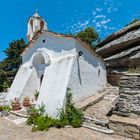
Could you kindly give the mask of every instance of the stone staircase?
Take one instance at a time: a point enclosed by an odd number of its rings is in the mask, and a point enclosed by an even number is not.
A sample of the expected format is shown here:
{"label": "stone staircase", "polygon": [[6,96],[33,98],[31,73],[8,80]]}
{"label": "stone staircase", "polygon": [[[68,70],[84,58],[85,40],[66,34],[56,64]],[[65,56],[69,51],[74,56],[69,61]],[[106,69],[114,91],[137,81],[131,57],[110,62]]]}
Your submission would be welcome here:
{"label": "stone staircase", "polygon": [[109,129],[108,126],[108,122],[102,121],[95,118],[93,118],[85,116],[85,120],[82,126],[86,128],[92,129],[92,130],[101,132],[107,134],[114,134],[114,131]]}
{"label": "stone staircase", "polygon": [[[85,111],[84,109],[85,118],[85,122],[83,123],[83,127],[84,127],[97,131],[102,132],[108,134],[113,134],[114,132],[115,131],[111,130],[108,128],[109,122],[108,116],[107,116],[111,111],[116,103],[118,98],[119,91],[118,87],[114,87],[108,84],[104,90],[100,91],[101,96],[102,95],[99,100],[94,97],[96,100],[97,101],[92,101],[92,104],[88,102],[87,103],[86,108],[84,105]],[[97,96],[99,96],[98,94]],[[84,102],[85,104],[85,101]]]}
{"label": "stone staircase", "polygon": [[101,92],[101,93],[103,96],[99,101],[94,103],[94,104],[90,106],[85,110],[84,111],[85,115],[92,118],[92,117],[95,118],[105,121],[108,121],[108,117],[106,116],[111,109],[113,108],[116,103],[119,96],[118,93],[119,95],[119,91],[118,87],[110,86],[112,85],[107,84],[106,88],[102,91]]}

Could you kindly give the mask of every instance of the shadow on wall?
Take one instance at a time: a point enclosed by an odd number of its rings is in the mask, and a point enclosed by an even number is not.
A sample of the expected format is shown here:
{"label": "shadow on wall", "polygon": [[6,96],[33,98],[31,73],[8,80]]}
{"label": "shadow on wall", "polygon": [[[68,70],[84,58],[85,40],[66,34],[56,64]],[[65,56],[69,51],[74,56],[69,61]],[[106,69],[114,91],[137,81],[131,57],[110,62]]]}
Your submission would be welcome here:
{"label": "shadow on wall", "polygon": [[78,76],[80,84],[81,86],[82,84],[81,76],[80,69],[79,57],[76,57],[77,61],[78,71]]}

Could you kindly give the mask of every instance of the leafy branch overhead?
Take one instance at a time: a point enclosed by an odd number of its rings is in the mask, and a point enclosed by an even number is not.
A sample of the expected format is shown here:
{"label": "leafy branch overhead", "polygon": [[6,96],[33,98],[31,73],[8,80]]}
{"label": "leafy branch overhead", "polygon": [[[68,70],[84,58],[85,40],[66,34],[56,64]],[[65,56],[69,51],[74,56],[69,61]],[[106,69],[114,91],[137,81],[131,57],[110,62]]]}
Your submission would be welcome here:
{"label": "leafy branch overhead", "polygon": [[81,39],[81,40],[94,47],[95,47],[99,40],[99,36],[98,33],[93,29],[95,28],[89,27],[87,28],[85,28],[85,30],[79,32],[76,36],[77,37]]}

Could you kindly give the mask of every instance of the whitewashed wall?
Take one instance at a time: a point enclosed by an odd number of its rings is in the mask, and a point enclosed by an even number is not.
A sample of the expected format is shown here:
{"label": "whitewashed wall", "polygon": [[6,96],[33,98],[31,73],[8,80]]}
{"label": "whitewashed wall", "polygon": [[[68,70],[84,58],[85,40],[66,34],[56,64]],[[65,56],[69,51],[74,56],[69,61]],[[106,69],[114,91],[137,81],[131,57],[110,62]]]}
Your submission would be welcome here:
{"label": "whitewashed wall", "polygon": [[[38,39],[35,44],[24,53],[22,57],[22,62],[24,63],[30,60],[34,52],[39,48],[46,48],[50,57],[50,59],[54,59],[59,56],[63,54],[74,52],[75,52],[75,39],[71,37],[65,38],[67,37],[58,37],[54,35],[51,34],[53,33],[51,33],[45,32],[47,33],[43,33]],[[45,38],[45,43],[43,43],[43,41]]]}
{"label": "whitewashed wall", "polygon": [[20,100],[21,100],[25,99],[23,98],[27,96],[31,99],[34,99],[34,94],[36,90],[39,91],[40,85],[40,80],[34,67],[32,70],[32,72],[28,80],[25,85],[21,95]]}
{"label": "whitewashed wall", "polygon": [[78,56],[76,60],[75,58],[75,62],[73,66],[71,74],[70,79],[68,86],[72,91],[73,95],[73,100],[76,101],[82,100],[84,98],[88,97],[97,93],[97,92],[105,87],[107,81],[106,78],[106,69],[104,63],[101,59],[92,54],[91,52],[87,51],[87,49],[83,48],[83,47],[77,40],[76,45],[77,54],[80,51],[84,52],[83,53],[83,55],[79,57]]}

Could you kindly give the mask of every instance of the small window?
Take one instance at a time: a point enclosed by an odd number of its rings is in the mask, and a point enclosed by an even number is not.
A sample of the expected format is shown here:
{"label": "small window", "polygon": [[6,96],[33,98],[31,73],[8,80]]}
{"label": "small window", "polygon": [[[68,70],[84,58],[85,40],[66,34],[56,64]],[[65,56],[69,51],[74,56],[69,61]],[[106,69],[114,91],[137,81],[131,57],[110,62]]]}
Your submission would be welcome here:
{"label": "small window", "polygon": [[43,39],[42,42],[45,43],[45,39]]}
{"label": "small window", "polygon": [[83,52],[81,51],[79,51],[78,55],[79,57],[83,55]]}

